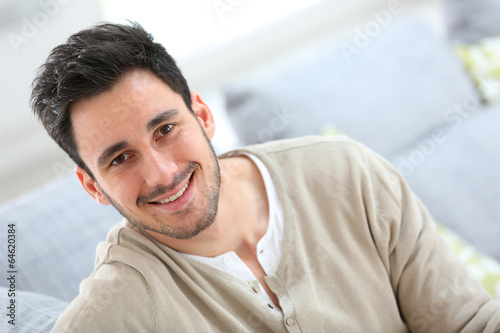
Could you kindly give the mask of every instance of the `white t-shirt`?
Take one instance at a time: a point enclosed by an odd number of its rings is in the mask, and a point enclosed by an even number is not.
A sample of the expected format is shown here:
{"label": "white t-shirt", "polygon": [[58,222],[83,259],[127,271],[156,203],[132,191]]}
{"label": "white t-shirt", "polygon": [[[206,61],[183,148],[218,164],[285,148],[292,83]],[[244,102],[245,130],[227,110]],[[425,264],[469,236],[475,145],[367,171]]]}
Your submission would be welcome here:
{"label": "white t-shirt", "polygon": [[[268,199],[269,215],[269,219],[267,231],[257,244],[257,258],[266,275],[271,275],[275,273],[278,267],[282,254],[282,250],[281,246],[283,237],[284,228],[283,213],[277,194],[276,189],[266,166],[255,156],[251,154],[244,154],[248,157],[255,163],[259,170],[263,179]],[[238,256],[233,250],[215,257],[207,257],[195,255],[185,254],[186,256],[225,272],[248,282],[258,280],[252,272]],[[271,304],[273,304],[269,296],[259,282],[260,294]]]}

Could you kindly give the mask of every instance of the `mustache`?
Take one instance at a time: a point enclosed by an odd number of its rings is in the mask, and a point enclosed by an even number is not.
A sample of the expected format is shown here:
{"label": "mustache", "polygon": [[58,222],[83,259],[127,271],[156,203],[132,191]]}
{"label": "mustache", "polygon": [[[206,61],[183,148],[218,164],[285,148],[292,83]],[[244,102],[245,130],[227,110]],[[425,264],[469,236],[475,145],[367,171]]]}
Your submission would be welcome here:
{"label": "mustache", "polygon": [[173,190],[180,184],[185,181],[198,166],[198,163],[194,162],[189,162],[189,163],[185,170],[175,175],[172,181],[169,185],[159,185],[150,192],[146,194],[142,194],[137,198],[136,203],[138,206],[142,203],[146,203],[157,197],[162,195]]}

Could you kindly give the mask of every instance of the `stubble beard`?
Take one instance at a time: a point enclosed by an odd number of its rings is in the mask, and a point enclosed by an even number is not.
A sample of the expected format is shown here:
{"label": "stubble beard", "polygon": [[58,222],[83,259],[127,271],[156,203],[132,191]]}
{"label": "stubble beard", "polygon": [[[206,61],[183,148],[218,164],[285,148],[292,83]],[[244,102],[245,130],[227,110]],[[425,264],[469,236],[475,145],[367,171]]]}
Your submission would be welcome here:
{"label": "stubble beard", "polygon": [[[210,149],[210,157],[214,166],[211,172],[212,177],[215,181],[214,185],[205,188],[205,196],[207,200],[206,205],[200,208],[196,208],[189,204],[179,212],[174,214],[181,216],[185,216],[186,221],[180,221],[178,226],[170,225],[166,220],[161,218],[155,214],[152,217],[154,221],[154,225],[149,225],[143,221],[135,217],[124,207],[119,204],[114,200],[105,192],[101,190],[110,203],[114,206],[123,217],[133,224],[141,229],[158,233],[180,240],[191,239],[212,225],[217,215],[221,180],[220,169],[217,157],[213,148],[206,134],[202,131],[205,137],[207,143]],[[198,216],[194,222],[187,220],[196,215],[199,210]]]}

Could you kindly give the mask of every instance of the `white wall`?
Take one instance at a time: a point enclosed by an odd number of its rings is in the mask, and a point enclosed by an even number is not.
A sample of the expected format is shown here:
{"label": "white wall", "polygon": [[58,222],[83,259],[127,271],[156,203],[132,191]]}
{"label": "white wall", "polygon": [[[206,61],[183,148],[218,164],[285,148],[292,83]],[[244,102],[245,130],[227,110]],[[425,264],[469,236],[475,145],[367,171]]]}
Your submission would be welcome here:
{"label": "white wall", "polygon": [[68,164],[64,155],[57,146],[47,135],[30,110],[29,103],[30,86],[36,69],[43,63],[49,52],[54,46],[63,42],[71,34],[100,20],[99,0],[1,0],[0,5],[0,66],[1,80],[0,99],[1,103],[0,114],[0,189],[0,201],[11,198],[56,176],[58,172],[57,166]]}

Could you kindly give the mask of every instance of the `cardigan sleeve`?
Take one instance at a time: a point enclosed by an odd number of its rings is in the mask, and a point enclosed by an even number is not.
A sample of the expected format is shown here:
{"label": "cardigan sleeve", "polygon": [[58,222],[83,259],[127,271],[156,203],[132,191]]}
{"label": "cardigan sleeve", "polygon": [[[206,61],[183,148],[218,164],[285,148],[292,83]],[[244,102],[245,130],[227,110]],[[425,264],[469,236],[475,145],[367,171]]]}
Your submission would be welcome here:
{"label": "cardigan sleeve", "polygon": [[369,223],[376,246],[389,274],[391,284],[398,301],[401,315],[412,332],[500,332],[500,302],[493,300],[478,281],[474,280],[448,246],[437,234],[435,224],[424,206],[410,189],[404,180],[392,166],[376,154],[368,151],[366,160],[368,178],[365,202],[369,216]]}
{"label": "cardigan sleeve", "polygon": [[70,304],[66,310],[59,318],[52,332],[145,332],[157,332],[155,315],[148,287],[140,273],[123,263],[111,262],[100,266],[92,275],[81,283],[79,295]]}

